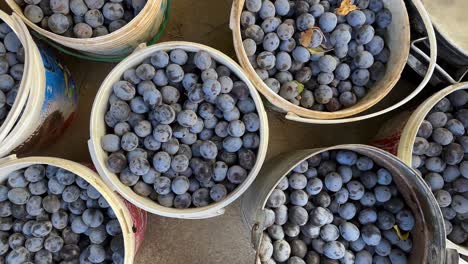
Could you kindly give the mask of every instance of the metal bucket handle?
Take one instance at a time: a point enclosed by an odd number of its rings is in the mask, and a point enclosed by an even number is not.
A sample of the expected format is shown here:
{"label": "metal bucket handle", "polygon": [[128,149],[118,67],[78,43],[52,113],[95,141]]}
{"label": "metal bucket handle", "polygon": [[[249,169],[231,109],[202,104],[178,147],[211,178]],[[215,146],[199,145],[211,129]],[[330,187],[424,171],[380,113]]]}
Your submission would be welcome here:
{"label": "metal bucket handle", "polygon": [[[435,70],[448,82],[452,84],[460,83],[463,79],[468,73],[468,69],[465,70],[461,76],[456,81],[453,76],[450,75],[443,67],[436,63],[435,66]],[[417,48],[417,44],[425,41],[428,40],[428,37],[422,37],[424,38],[417,39],[411,42],[411,50],[413,51],[422,57],[426,62],[430,62],[431,58],[423,51],[418,47]]]}
{"label": "metal bucket handle", "polygon": [[[468,264],[468,262],[466,261],[461,257],[458,255],[467,256],[468,256],[468,250],[464,247],[457,245],[448,239],[446,240],[447,248],[447,264],[458,264],[456,263],[464,264]],[[453,255],[455,256],[450,256]]]}

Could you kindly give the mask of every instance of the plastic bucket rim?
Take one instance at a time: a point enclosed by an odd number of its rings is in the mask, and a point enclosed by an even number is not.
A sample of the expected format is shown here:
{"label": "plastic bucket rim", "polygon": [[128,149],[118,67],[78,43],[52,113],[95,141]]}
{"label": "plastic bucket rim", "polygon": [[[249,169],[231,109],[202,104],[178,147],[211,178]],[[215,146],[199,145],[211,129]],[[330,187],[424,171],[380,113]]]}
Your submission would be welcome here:
{"label": "plastic bucket rim", "polygon": [[[410,116],[405,125],[400,135],[402,135],[398,144],[397,157],[401,158],[404,163],[408,164],[412,164],[412,159],[413,145],[419,128],[422,123],[427,115],[438,102],[447,96],[454,92],[458,90],[468,90],[468,82],[464,82],[448,86],[432,95],[419,105]],[[403,144],[401,140],[404,140]]]}
{"label": "plastic bucket rim", "polygon": [[[13,112],[19,112],[23,108],[26,103],[29,92],[29,86],[24,85],[26,78],[27,74],[23,74],[22,78],[20,81],[20,88],[18,91],[17,98],[22,100],[15,100],[14,104],[12,108],[7,115],[6,118],[0,126],[0,134],[4,134],[0,138],[0,142],[4,141],[3,140],[13,128],[14,124],[17,120],[12,120],[12,118],[20,118],[20,113],[16,114],[12,117]],[[24,72],[29,72],[31,65],[31,54],[31,50],[27,48],[27,44],[26,37],[23,33],[19,31],[21,25],[17,24],[13,17],[0,10],[0,19],[9,26],[11,30],[15,33],[17,37],[20,41],[24,49],[25,53],[25,60],[24,64],[26,68]]]}
{"label": "plastic bucket rim", "polygon": [[[19,5],[13,0],[5,0],[15,14],[17,14],[23,21],[27,25],[42,36],[52,40],[61,44],[64,43],[72,43],[78,45],[91,45],[96,46],[105,45],[114,41],[116,37],[121,38],[128,35],[134,35],[131,28],[133,28],[140,23],[147,22],[145,19],[152,17],[153,13],[152,15],[150,8],[149,2],[158,4],[159,8],[162,6],[163,1],[165,2],[166,0],[149,0],[145,6],[140,12],[140,13],[124,26],[115,31],[105,35],[97,37],[87,38],[78,38],[66,37],[44,29],[35,24],[25,17],[23,11]],[[156,8],[156,5],[151,7]],[[125,31],[125,34],[121,34]]]}
{"label": "plastic bucket rim", "polygon": [[[101,176],[116,190],[130,202],[143,209],[148,212],[163,216],[177,218],[205,218],[214,216],[220,214],[224,208],[239,198],[254,181],[265,159],[268,143],[269,132],[266,112],[262,103],[260,96],[241,68],[236,62],[220,51],[211,47],[199,43],[180,41],[172,41],[157,44],[137,50],[114,68],[102,83],[93,103],[91,117],[89,149],[94,163]],[[249,88],[251,96],[255,103],[260,120],[260,143],[257,153],[257,159],[254,167],[249,173],[245,181],[239,185],[223,200],[204,207],[181,209],[165,207],[145,197],[140,196],[128,187],[123,185],[119,180],[117,175],[108,170],[102,157],[109,156],[100,148],[100,136],[97,127],[97,122],[103,122],[103,118],[99,115],[101,107],[101,100],[105,102],[107,108],[108,93],[111,91],[111,84],[117,75],[121,76],[123,71],[142,61],[151,54],[159,50],[172,50],[178,48],[192,52],[200,50],[206,51],[219,63],[228,67],[240,79],[246,83]]]}
{"label": "plastic bucket rim", "polygon": [[[411,115],[407,121],[401,133],[400,139],[398,143],[397,156],[399,158],[410,167],[412,163],[412,159],[413,145],[418,131],[421,124],[425,119],[427,115],[438,102],[447,96],[458,90],[468,90],[468,82],[451,85],[445,88],[434,94],[424,101]],[[459,247],[466,252],[468,252],[468,247],[463,245],[458,245],[451,241],[447,237],[446,239]]]}

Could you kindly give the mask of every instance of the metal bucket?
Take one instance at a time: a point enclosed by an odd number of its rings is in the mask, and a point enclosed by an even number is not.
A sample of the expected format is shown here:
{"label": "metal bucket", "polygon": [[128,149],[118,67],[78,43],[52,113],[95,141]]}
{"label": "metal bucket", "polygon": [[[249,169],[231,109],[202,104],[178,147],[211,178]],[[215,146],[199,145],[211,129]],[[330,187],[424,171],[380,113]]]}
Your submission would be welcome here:
{"label": "metal bucket", "polygon": [[[438,50],[438,63],[436,66],[436,72],[434,77],[431,81],[432,84],[437,85],[441,83],[449,83],[454,84],[464,80],[468,73],[468,35],[464,26],[468,21],[466,14],[468,7],[468,1],[464,0],[421,0],[432,22],[436,35]],[[417,64],[421,63],[423,69],[428,61],[425,49],[428,47],[429,43],[426,38],[422,38],[412,42],[412,50],[419,55],[411,66],[422,76],[425,71],[415,68]],[[423,28],[423,23],[421,19],[416,18],[412,21],[417,33],[425,35]]]}
{"label": "metal bucket", "polygon": [[241,207],[243,217],[247,226],[252,232],[252,242],[255,249],[259,247],[262,238],[265,215],[263,214],[267,199],[280,180],[284,177],[296,166],[308,158],[326,151],[345,149],[350,150],[369,157],[377,164],[389,170],[394,176],[394,180],[400,192],[415,216],[416,222],[415,228],[411,232],[413,239],[413,249],[407,262],[412,264],[435,263],[439,264],[446,263],[458,263],[458,256],[454,250],[446,249],[445,231],[442,214],[432,193],[423,180],[417,175],[415,171],[394,156],[382,150],[370,146],[353,144],[336,146],[327,148],[302,150],[282,154],[265,163],[256,180],[249,190],[243,197]]}
{"label": "metal bucket", "polygon": [[[468,81],[450,86],[433,95],[426,100],[416,109],[412,111],[407,111],[403,112],[391,119],[381,127],[380,131],[373,140],[372,145],[376,146],[398,156],[403,162],[411,166],[413,159],[413,147],[416,136],[420,126],[428,114],[439,101],[455,91],[462,90],[468,90]],[[464,245],[457,245],[450,241],[448,241],[448,246],[457,250],[461,254],[468,257],[468,246]]]}

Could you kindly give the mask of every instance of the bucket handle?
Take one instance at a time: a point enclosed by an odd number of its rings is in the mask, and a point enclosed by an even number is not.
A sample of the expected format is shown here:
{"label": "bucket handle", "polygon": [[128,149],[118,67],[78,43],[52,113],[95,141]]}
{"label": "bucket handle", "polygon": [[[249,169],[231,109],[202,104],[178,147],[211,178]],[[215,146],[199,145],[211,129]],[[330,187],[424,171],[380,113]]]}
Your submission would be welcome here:
{"label": "bucket handle", "polygon": [[447,249],[446,252],[446,259],[445,263],[448,264],[468,264],[468,262],[464,260],[464,259],[460,257],[458,252],[456,250],[452,249]]}
{"label": "bucket handle", "polygon": [[255,259],[258,260],[259,258],[259,249],[261,241],[263,237],[263,232],[261,228],[261,224],[257,222],[257,223],[254,224],[251,231],[251,237],[252,241],[251,242],[255,251]]}
{"label": "bucket handle", "polygon": [[206,213],[205,212],[203,216],[190,216],[182,215],[178,217],[176,217],[182,219],[199,220],[213,218],[219,216],[224,215],[225,211],[225,209],[223,208],[220,209],[213,212]]}
{"label": "bucket handle", "polygon": [[251,243],[255,252],[255,256],[256,264],[258,264],[259,256],[259,250],[263,237],[265,214],[263,208],[261,211],[257,213],[257,216],[255,221],[251,229]]}
{"label": "bucket handle", "polygon": [[446,241],[446,245],[447,249],[454,250],[458,252],[458,254],[465,256],[468,256],[468,248],[467,248],[463,246],[458,245],[447,239]]}
{"label": "bucket handle", "polygon": [[[36,32],[31,31],[32,35],[58,50],[63,53],[77,58],[91,61],[100,62],[117,63],[125,59],[127,55],[123,56],[109,57],[98,57],[87,55],[82,54],[74,51],[63,46],[51,40],[50,40]],[[167,0],[167,5],[165,11],[164,18],[158,31],[153,37],[147,44],[152,45],[156,43],[160,38],[163,34],[167,26],[169,18],[170,12],[171,0]]]}
{"label": "bucket handle", "polygon": [[[435,67],[435,68],[439,74],[441,74],[445,79],[447,81],[452,84],[460,83],[463,79],[468,73],[468,69],[466,69],[458,80],[456,80],[441,66],[437,63],[436,62]],[[417,44],[425,41],[429,38],[427,37],[422,37],[424,38],[417,39],[411,42],[411,49],[416,53],[422,57],[426,62],[430,62],[430,59],[428,55],[418,47],[417,48]]]}
{"label": "bucket handle", "polygon": [[0,165],[13,160],[17,160],[17,158],[16,154],[14,154],[1,158],[0,159]]}

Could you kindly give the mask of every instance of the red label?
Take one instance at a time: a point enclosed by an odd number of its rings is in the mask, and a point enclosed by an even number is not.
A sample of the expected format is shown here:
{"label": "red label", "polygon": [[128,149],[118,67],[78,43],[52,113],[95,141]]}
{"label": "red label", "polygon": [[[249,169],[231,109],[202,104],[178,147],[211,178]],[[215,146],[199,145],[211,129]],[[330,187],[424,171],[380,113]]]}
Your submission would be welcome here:
{"label": "red label", "polygon": [[147,212],[137,207],[123,198],[122,198],[131,215],[133,224],[132,230],[135,236],[135,254],[137,253],[142,243],[143,243],[146,230],[147,226]]}
{"label": "red label", "polygon": [[398,149],[399,144],[402,133],[407,122],[413,112],[411,111],[405,111],[398,114],[385,122],[379,130],[377,134],[371,142],[371,145],[389,152],[394,155],[397,155]]}
{"label": "red label", "polygon": [[401,131],[399,131],[387,137],[380,139],[376,139],[371,142],[371,145],[389,152],[394,155],[397,155],[397,152],[400,139],[401,135]]}

